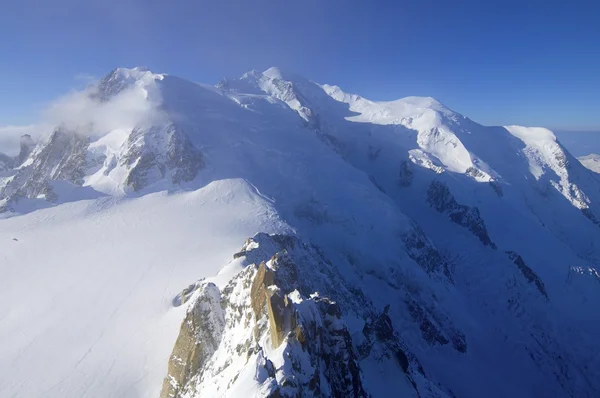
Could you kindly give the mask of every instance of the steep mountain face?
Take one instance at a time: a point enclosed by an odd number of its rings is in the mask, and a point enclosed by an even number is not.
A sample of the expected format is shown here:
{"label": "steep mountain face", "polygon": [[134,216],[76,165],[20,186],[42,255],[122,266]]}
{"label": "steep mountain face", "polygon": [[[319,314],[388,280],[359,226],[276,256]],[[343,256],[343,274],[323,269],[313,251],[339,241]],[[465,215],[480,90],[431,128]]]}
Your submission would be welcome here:
{"label": "steep mountain face", "polygon": [[[144,386],[139,394],[166,397],[234,396],[412,396],[419,397],[542,396],[595,397],[600,389],[600,346],[594,337],[600,332],[596,304],[600,298],[600,178],[575,160],[546,128],[483,127],[431,98],[411,97],[389,102],[376,102],[272,68],[264,72],[252,71],[237,79],[224,79],[215,88],[139,68],[115,70],[83,95],[104,118],[108,109],[126,109],[110,127],[97,118],[89,122],[65,123],[37,145],[24,136],[18,158],[0,157],[0,202],[8,233],[31,235],[31,223],[51,223],[57,213],[86,210],[51,227],[69,234],[77,220],[95,235],[81,238],[78,251],[109,239],[113,225],[94,218],[127,210],[149,221],[167,211],[160,198],[186,204],[185,210],[196,223],[186,232],[149,226],[143,231],[124,221],[120,228],[137,232],[111,244],[137,247],[135,233],[185,240],[196,232],[206,240],[204,252],[195,253],[193,243],[169,246],[185,264],[202,264],[196,276],[188,265],[175,286],[171,282],[179,266],[167,260],[152,266],[160,283],[147,290],[168,299],[155,307],[158,314],[139,319],[140,324],[127,324],[133,331],[165,327],[170,340],[110,360],[95,352],[94,346],[116,351],[116,344],[93,332],[124,322],[115,315],[145,283],[136,268],[144,265],[135,255],[123,265],[122,275],[135,274],[133,290],[123,287],[123,300],[116,308],[106,307],[106,323],[78,325],[89,347],[80,358],[64,363],[64,374],[48,385],[30,387],[46,396],[83,395],[132,396],[131,386]],[[28,372],[7,366],[23,354],[10,351],[1,362],[8,377],[18,381],[0,392],[18,396]],[[113,367],[143,369],[123,386]],[[228,234],[251,236],[237,253],[233,251]],[[9,286],[25,286],[25,275],[12,270]],[[157,243],[146,248],[149,259],[165,252]],[[153,349],[154,371],[146,371],[146,358]],[[103,267],[98,266],[93,284],[104,280]],[[13,328],[0,335],[0,339],[14,340]],[[10,258],[25,256],[15,244]],[[66,326],[50,324],[56,333]],[[87,374],[83,382],[72,374]]]}
{"label": "steep mountain face", "polygon": [[[372,367],[385,366],[387,374],[396,374],[398,381],[391,389],[404,396],[449,396],[442,389],[428,379],[416,356],[408,350],[395,331],[388,313],[389,304],[380,314],[370,299],[345,283],[340,271],[315,247],[306,244],[291,236],[259,234],[247,241],[236,257],[243,263],[243,270],[221,289],[209,281],[200,281],[195,285],[186,316],[169,363],[169,371],[161,393],[162,397],[187,396],[214,396],[244,394],[263,396],[334,396],[365,397],[373,394],[388,395],[392,390],[381,385],[379,377],[372,373]],[[347,318],[366,319],[362,329],[351,330],[346,323]],[[415,302],[415,311],[422,311]]]}
{"label": "steep mountain face", "polygon": [[[68,181],[78,187],[87,186],[102,193],[121,194],[131,191],[137,192],[150,185],[162,180],[175,184],[193,180],[204,164],[201,151],[194,145],[180,127],[157,107],[154,111],[156,116],[136,124],[104,133],[99,139],[92,141],[90,137],[97,133],[93,123],[83,126],[60,126],[52,134],[49,139],[34,150],[35,145],[29,136],[24,136],[21,141],[21,151],[17,159],[8,164],[14,170],[0,187],[0,199],[3,209],[12,210],[21,198],[40,199],[52,202],[59,200],[58,195],[53,190],[50,182],[58,180]],[[117,100],[125,93],[139,96],[144,101],[153,102],[158,95],[153,84],[164,77],[142,69],[116,69],[86,93],[87,99],[100,106],[104,103]]]}

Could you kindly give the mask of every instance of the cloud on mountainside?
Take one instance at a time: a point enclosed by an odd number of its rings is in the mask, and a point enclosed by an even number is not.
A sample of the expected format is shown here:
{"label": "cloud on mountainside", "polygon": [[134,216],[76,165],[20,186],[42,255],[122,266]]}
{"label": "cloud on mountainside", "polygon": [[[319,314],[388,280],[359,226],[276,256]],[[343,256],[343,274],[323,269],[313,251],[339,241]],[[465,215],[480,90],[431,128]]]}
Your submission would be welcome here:
{"label": "cloud on mountainside", "polygon": [[25,134],[30,134],[34,140],[39,139],[39,137],[43,135],[44,127],[40,125],[12,126],[0,126],[0,153],[4,153],[11,156],[16,156],[19,152],[20,137]]}
{"label": "cloud on mountainside", "polygon": [[100,136],[111,130],[119,128],[132,128],[148,122],[155,122],[163,116],[158,109],[160,102],[156,97],[156,93],[149,99],[145,90],[135,86],[126,89],[113,96],[109,101],[100,101],[97,95],[97,88],[91,87],[85,90],[72,92],[52,102],[43,112],[43,118],[47,124],[54,126],[61,125],[68,129],[83,134],[93,136]]}
{"label": "cloud on mountainside", "polygon": [[23,126],[0,126],[0,151],[12,156],[19,153],[19,139],[24,134],[30,134],[35,141],[46,139],[56,127],[61,126],[67,129],[93,138],[97,138],[114,129],[128,129],[148,123],[159,123],[164,117],[164,113],[159,109],[161,101],[157,91],[153,91],[150,97],[144,89],[134,86],[123,90],[114,96],[108,101],[101,101],[97,95],[97,87],[90,85],[87,89],[77,91],[73,91],[49,103],[44,109],[39,123]]}

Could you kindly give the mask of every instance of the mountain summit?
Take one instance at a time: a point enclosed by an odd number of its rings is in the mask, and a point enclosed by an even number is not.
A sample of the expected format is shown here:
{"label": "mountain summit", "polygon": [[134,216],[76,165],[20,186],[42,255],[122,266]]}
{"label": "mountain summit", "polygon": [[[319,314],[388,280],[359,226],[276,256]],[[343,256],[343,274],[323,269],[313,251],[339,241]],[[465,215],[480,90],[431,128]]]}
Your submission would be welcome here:
{"label": "mountain summit", "polygon": [[102,396],[202,397],[206,396],[307,397],[317,396],[512,397],[595,397],[600,389],[600,324],[596,306],[600,299],[600,177],[580,164],[547,129],[516,126],[484,127],[430,97],[409,97],[382,103],[273,68],[252,72],[209,86],[142,68],[118,68],[90,88],[56,104],[57,127],[37,142],[24,135],[18,157],[0,156],[0,234],[4,259],[0,296],[7,305],[2,311],[0,368],[7,383],[0,384],[0,395],[57,397]]}

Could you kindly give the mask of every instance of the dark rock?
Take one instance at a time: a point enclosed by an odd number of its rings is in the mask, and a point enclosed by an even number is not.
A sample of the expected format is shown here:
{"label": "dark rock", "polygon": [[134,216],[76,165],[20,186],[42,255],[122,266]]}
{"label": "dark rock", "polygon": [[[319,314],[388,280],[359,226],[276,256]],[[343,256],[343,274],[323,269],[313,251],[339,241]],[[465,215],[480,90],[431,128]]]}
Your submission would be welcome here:
{"label": "dark rock", "polygon": [[[5,186],[0,194],[0,198],[8,198],[13,201],[18,201],[20,197],[36,198],[43,194],[47,200],[52,202],[57,199],[50,186],[49,181],[56,180],[65,180],[77,185],[82,185],[87,166],[86,161],[86,152],[89,145],[88,138],[79,134],[61,129],[56,129],[48,141],[36,155],[31,164],[18,170],[14,178]],[[24,146],[29,147],[28,139],[25,139]]]}
{"label": "dark rock", "polygon": [[586,207],[581,209],[582,214],[587,218],[593,223],[600,227],[600,221],[591,210],[590,208]]}
{"label": "dark rock", "polygon": [[[146,186],[170,175],[171,182],[177,184],[193,180],[204,165],[203,158],[200,151],[193,145],[185,133],[173,123],[165,127],[153,127],[149,129],[134,129],[127,140],[127,153],[121,160],[121,164],[130,168],[126,181],[127,185],[132,187],[133,191],[138,191]],[[165,143],[164,148],[157,143]]]}
{"label": "dark rock", "polygon": [[429,344],[433,345],[436,343],[443,345],[448,344],[449,340],[444,336],[442,332],[429,318],[421,306],[415,301],[411,299],[407,299],[406,302],[407,307],[411,316],[415,322],[419,323],[420,330],[423,337]]}
{"label": "dark rock", "polygon": [[450,282],[454,283],[449,267],[448,263],[441,255],[426,236],[424,232],[414,221],[410,230],[402,235],[402,239],[406,247],[406,251],[410,258],[423,268],[426,272],[430,274],[438,272],[442,272]]}
{"label": "dark rock", "polygon": [[411,164],[407,161],[403,161],[401,164],[399,172],[399,177],[398,181],[399,185],[403,187],[407,187],[410,186],[413,180],[413,173],[411,169]]}
{"label": "dark rock", "polygon": [[466,175],[471,177],[474,178],[480,178],[484,176],[485,175],[483,172],[476,168],[471,166],[465,172]]}
{"label": "dark rock", "polygon": [[401,367],[405,373],[408,373],[409,363],[408,357],[406,355],[402,349],[399,349],[395,351],[396,358]]}
{"label": "dark rock", "polygon": [[534,283],[541,294],[548,300],[548,296],[543,281],[539,277],[532,269],[528,267],[520,255],[513,251],[506,251],[510,260],[512,260],[519,269],[523,275],[530,283]]}
{"label": "dark rock", "polygon": [[246,255],[246,252],[244,251],[239,251],[241,252],[234,253],[233,258],[234,259],[236,259],[242,257]]}
{"label": "dark rock", "polygon": [[453,222],[466,228],[472,232],[485,246],[489,246],[496,250],[496,245],[490,240],[484,221],[480,215],[478,208],[458,204],[448,187],[443,183],[439,181],[433,181],[428,190],[427,199],[431,206],[439,212],[447,214]]}

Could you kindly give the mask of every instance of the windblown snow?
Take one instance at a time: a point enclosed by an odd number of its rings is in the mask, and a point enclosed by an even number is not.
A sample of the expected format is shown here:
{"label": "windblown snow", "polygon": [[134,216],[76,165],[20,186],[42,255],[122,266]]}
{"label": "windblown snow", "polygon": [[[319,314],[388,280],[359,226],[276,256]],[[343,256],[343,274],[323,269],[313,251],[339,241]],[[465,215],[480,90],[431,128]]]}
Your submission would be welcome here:
{"label": "windblown snow", "polygon": [[50,107],[47,119],[55,126],[44,134],[26,135],[0,149],[0,336],[0,397],[166,397],[245,396],[596,397],[600,388],[600,316],[596,310],[600,297],[600,178],[574,158],[548,129],[516,126],[484,127],[431,98],[411,97],[385,102],[375,101],[274,68],[224,80],[214,87],[141,68],[119,68],[85,91],[66,95]]}

